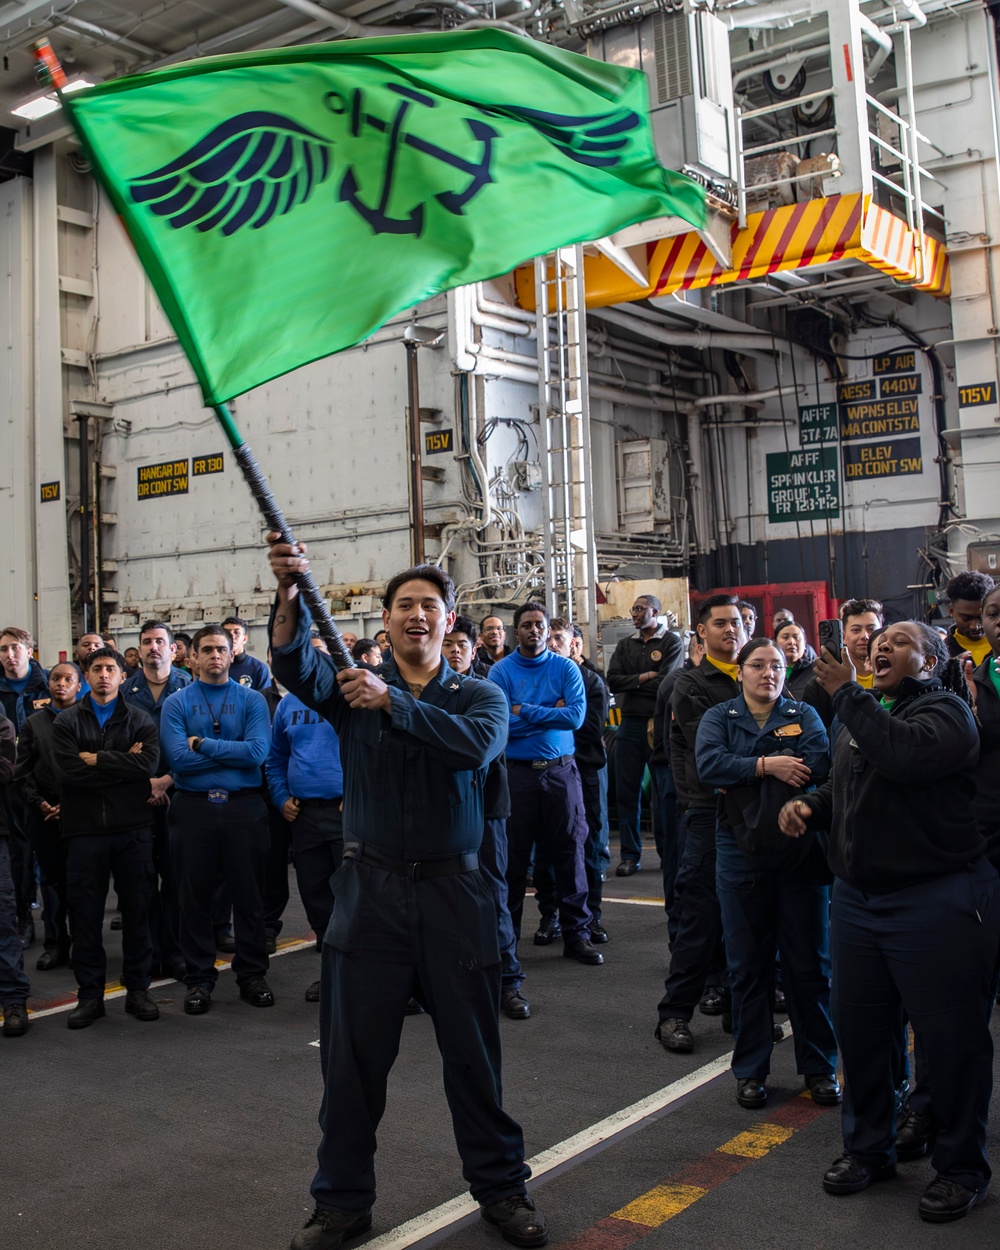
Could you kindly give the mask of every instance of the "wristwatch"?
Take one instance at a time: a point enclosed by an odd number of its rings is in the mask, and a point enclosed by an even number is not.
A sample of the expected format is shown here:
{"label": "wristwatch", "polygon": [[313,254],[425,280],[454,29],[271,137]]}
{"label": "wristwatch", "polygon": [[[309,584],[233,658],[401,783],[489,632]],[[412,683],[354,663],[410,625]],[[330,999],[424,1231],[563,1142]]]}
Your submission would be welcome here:
{"label": "wristwatch", "polygon": [[200,752],[200,747],[205,738],[201,737],[197,737],[192,745],[192,749],[197,752]]}

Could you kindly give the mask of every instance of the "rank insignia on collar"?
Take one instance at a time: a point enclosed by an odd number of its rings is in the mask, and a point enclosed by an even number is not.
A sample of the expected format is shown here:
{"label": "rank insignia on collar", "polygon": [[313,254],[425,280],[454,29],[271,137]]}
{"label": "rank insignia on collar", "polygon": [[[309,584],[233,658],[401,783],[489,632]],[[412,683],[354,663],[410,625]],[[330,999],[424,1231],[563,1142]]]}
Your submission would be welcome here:
{"label": "rank insignia on collar", "polygon": [[459,683],[455,682],[457,683],[452,683],[449,687],[450,690],[454,691],[459,689]]}

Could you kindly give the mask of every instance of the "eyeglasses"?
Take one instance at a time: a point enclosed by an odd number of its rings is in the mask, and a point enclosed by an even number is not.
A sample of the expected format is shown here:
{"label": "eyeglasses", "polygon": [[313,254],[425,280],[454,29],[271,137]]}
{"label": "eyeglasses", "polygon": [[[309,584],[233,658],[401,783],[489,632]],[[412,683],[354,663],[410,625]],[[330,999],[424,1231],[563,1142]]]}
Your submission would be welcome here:
{"label": "eyeglasses", "polygon": [[744,667],[758,674],[768,671],[774,674],[784,673],[786,665],[776,662],[771,663],[759,662],[748,662]]}

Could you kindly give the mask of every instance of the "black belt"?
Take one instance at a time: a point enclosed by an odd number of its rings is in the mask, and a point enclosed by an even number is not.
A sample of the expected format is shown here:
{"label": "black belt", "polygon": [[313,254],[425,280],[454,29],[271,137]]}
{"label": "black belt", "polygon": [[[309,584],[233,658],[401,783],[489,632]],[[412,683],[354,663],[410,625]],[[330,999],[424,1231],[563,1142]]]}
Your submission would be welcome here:
{"label": "black belt", "polygon": [[178,789],[179,794],[205,801],[210,801],[210,796],[222,794],[227,797],[223,800],[211,799],[212,802],[227,801],[247,795],[255,795],[260,796],[263,791],[258,787],[227,791],[217,788],[213,788],[207,791],[191,791]]}
{"label": "black belt", "polygon": [[323,806],[335,805],[339,807],[343,801],[342,796],[337,796],[333,798],[306,798],[298,800],[300,806],[303,807],[308,805]]}
{"label": "black belt", "polygon": [[543,771],[556,766],[567,764],[575,759],[575,755],[569,754],[551,759],[524,760],[507,758],[507,764],[531,768],[537,771]]}
{"label": "black belt", "polygon": [[366,863],[386,871],[409,877],[414,880],[460,874],[477,870],[479,866],[479,855],[475,852],[456,854],[445,858],[420,861],[407,861],[364,843],[350,842],[344,845],[343,858]]}

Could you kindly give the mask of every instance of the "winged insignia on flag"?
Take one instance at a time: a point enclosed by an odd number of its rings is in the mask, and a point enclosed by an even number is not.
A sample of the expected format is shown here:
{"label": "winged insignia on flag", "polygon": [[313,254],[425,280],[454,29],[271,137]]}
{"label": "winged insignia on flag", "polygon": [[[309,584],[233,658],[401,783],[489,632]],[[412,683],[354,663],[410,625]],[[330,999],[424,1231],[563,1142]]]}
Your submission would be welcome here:
{"label": "winged insignia on flag", "polygon": [[[333,141],[278,113],[248,111],[223,122],[170,163],[130,181],[130,196],[177,229],[192,226],[202,233],[217,229],[226,237],[246,226],[256,230],[308,200],[314,188],[330,176]],[[422,234],[425,207],[419,203],[397,217],[387,211],[400,144],[451,166],[473,179],[462,189],[440,193],[434,198],[448,211],[460,216],[465,205],[493,180],[491,168],[496,131],[477,118],[462,118],[469,133],[480,145],[480,155],[472,160],[404,130],[404,120],[415,105],[437,107],[435,98],[393,82],[386,87],[400,97],[395,117],[388,120],[365,111],[360,89],[352,93],[351,105],[331,109],[350,117],[350,134],[356,139],[365,124],[389,136],[381,193],[375,205],[362,201],[356,172],[348,167],[340,183],[339,199],[350,204],[377,233]],[[514,106],[478,109],[487,116],[505,116],[525,123],[572,161],[594,168],[616,167],[641,118],[627,108],[590,116],[567,115]]]}
{"label": "winged insignia on flag", "polygon": [[175,160],[130,182],[130,193],[134,202],[146,205],[176,229],[192,225],[202,233],[218,228],[227,236],[248,225],[255,230],[307,200],[314,189],[330,175],[332,141],[309,130],[283,115],[270,112],[247,112],[221,123]]}
{"label": "winged insignia on flag", "polygon": [[594,167],[608,168],[616,166],[621,160],[619,153],[627,147],[630,141],[626,134],[640,126],[641,120],[638,114],[631,110],[617,110],[606,114],[586,116],[572,116],[513,106],[503,109],[505,114],[521,119],[531,125],[566,156],[576,162]]}

